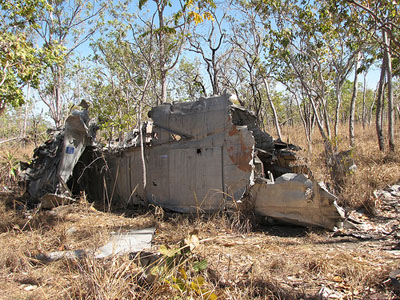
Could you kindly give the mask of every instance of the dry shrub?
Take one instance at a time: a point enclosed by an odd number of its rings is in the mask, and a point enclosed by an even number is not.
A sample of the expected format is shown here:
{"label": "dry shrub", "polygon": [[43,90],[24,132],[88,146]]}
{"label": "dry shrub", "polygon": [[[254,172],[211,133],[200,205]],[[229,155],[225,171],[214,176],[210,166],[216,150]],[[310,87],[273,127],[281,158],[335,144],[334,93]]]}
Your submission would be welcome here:
{"label": "dry shrub", "polygon": [[27,245],[30,241],[31,235],[23,236],[18,235],[20,234],[11,234],[6,236],[1,236],[0,241],[3,248],[1,252],[0,259],[1,273],[7,274],[17,272],[25,272],[29,271],[32,266],[29,258],[30,252],[28,247],[27,249]]}
{"label": "dry shrub", "polygon": [[16,225],[20,228],[22,228],[26,221],[23,216],[21,211],[17,211],[11,207],[10,209],[11,198],[12,199],[13,198],[13,194],[7,193],[0,193],[0,233],[5,232],[12,230]]}
{"label": "dry shrub", "polygon": [[270,272],[274,273],[279,272],[286,270],[287,266],[287,261],[280,255],[276,255],[278,256],[272,257],[269,260],[269,262],[267,268]]}
{"label": "dry shrub", "polygon": [[379,257],[374,258],[372,257],[363,257],[354,253],[345,253],[337,253],[332,257],[330,259],[329,271],[334,275],[340,276],[347,285],[363,290],[367,287],[377,287],[388,277],[390,266],[383,263]]}
{"label": "dry shrub", "polygon": [[34,146],[33,144],[26,144],[19,142],[14,142],[10,143],[0,144],[0,192],[7,190],[14,190],[18,188],[18,184],[19,164],[20,161],[29,161],[32,157]]}
{"label": "dry shrub", "polygon": [[29,210],[18,200],[19,196],[14,193],[4,193],[0,195],[0,232],[7,232],[11,230],[20,231],[38,230],[42,233],[48,230],[56,224],[60,220],[57,216],[48,211],[42,211],[38,209]]}
{"label": "dry shrub", "polygon": [[304,299],[307,297],[303,293],[283,284],[275,279],[268,277],[266,278],[262,277],[256,276],[243,281],[239,282],[226,292],[227,296],[227,299],[237,300],[242,299],[284,299],[291,300],[300,299]]}
{"label": "dry shrub", "polygon": [[88,257],[80,260],[71,260],[65,262],[67,280],[69,284],[65,290],[63,299],[103,299],[136,299],[133,284],[137,281],[136,278],[137,271],[132,264],[132,262],[118,258],[114,258],[110,260],[98,260]]}
{"label": "dry shrub", "polygon": [[[36,259],[39,254],[48,253],[53,251],[83,249],[94,249],[108,242],[110,231],[122,230],[126,227],[141,228],[154,225],[154,217],[150,215],[144,215],[133,219],[111,214],[103,213],[95,210],[89,205],[78,204],[57,208],[51,211],[29,210],[16,211],[6,205],[4,199],[0,199],[0,223],[2,231],[0,238],[1,249],[0,254],[0,278],[2,285],[8,287],[8,291],[18,290],[10,295],[6,292],[6,299],[62,299],[61,294],[66,299],[125,299],[119,297],[117,291],[120,287],[122,294],[133,289],[126,289],[125,280],[116,278],[121,270],[125,270],[128,259],[124,262],[93,261],[87,258],[75,263],[80,267],[72,268],[73,262],[53,262],[47,265]],[[25,292],[24,287],[33,285],[34,290]]]}
{"label": "dry shrub", "polygon": [[314,275],[319,275],[325,273],[329,268],[330,267],[327,259],[328,258],[311,255],[305,255],[307,256],[303,258],[300,260],[304,260],[304,267],[305,271],[310,273]]}

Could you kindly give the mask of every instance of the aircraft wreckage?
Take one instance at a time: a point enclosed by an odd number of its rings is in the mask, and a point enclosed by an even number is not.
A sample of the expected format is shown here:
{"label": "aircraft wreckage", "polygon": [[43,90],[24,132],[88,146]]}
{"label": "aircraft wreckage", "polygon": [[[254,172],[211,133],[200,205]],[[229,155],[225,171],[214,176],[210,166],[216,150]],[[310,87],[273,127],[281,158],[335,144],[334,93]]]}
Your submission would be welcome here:
{"label": "aircraft wreckage", "polygon": [[153,108],[149,113],[151,120],[143,126],[142,144],[138,130],[133,134],[130,145],[102,148],[95,144],[93,126],[89,126],[87,111],[73,113],[67,120],[63,131],[35,150],[34,159],[30,165],[25,167],[24,179],[31,198],[41,201],[67,192],[77,195],[84,190],[90,201],[99,201],[121,207],[145,202],[181,213],[214,212],[237,206],[238,203],[248,203],[256,215],[268,217],[299,225],[315,225],[334,230],[344,219],[344,210],[336,205],[336,197],[326,190],[322,184],[315,182],[307,168],[296,164],[295,146],[277,141],[257,126],[255,116],[247,110],[232,103],[228,94],[189,102],[170,104],[166,103]]}

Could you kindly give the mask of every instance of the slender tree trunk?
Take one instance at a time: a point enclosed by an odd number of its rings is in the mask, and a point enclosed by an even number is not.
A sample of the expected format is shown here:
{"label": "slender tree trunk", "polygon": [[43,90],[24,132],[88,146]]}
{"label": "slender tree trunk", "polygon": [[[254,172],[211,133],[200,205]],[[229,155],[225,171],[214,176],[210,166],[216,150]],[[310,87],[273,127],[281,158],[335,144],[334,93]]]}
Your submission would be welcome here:
{"label": "slender tree trunk", "polygon": [[310,129],[311,135],[313,131],[314,131],[316,123],[316,120],[315,113],[310,111],[310,116],[311,114],[310,120],[311,120],[310,125]]}
{"label": "slender tree trunk", "polygon": [[[160,100],[161,104],[166,102],[167,92],[166,69],[165,71],[166,63],[166,58],[165,41],[163,29],[164,27],[164,19],[163,14],[165,6],[164,1],[165,0],[159,0],[161,1],[157,1],[157,5],[159,24],[159,28],[161,29],[158,34],[158,43],[160,56],[159,57],[159,66],[161,91]],[[158,102],[157,105],[159,104]]]}
{"label": "slender tree trunk", "polygon": [[384,139],[382,127],[382,118],[383,104],[384,100],[383,93],[385,77],[385,71],[386,57],[384,56],[382,63],[381,71],[378,89],[377,96],[376,118],[376,127],[378,142],[379,147],[380,151],[384,151]]}
{"label": "slender tree trunk", "polygon": [[338,134],[338,126],[340,115],[340,108],[342,100],[342,96],[341,87],[338,81],[340,79],[337,79],[336,85],[335,90],[336,88],[336,105],[335,116],[334,133],[334,137],[336,138]]}
{"label": "slender tree trunk", "polygon": [[62,76],[62,67],[60,66],[56,66],[54,73],[55,78],[54,82],[55,82],[54,88],[54,92],[55,110],[54,119],[55,125],[57,129],[61,127],[62,123],[63,115],[63,108],[61,96],[62,90],[62,86],[61,88],[62,82],[61,78]]}
{"label": "slender tree trunk", "polygon": [[293,122],[293,100],[290,96],[289,101],[289,109],[287,113],[287,116],[290,127],[293,127],[294,123]]}
{"label": "slender tree trunk", "polygon": [[271,108],[272,112],[273,112],[274,122],[278,138],[281,140],[282,140],[281,130],[280,127],[277,113],[273,102],[270,95],[270,91],[269,84],[266,78],[263,78],[264,83],[266,88],[267,98]]}
{"label": "slender tree trunk", "polygon": [[[146,76],[146,79],[144,83],[143,89],[141,93],[140,99],[138,99],[138,117],[139,127],[140,143],[141,159],[143,171],[143,191],[145,198],[146,204],[147,202],[147,170],[145,156],[145,143],[143,135],[142,116],[143,105],[146,93],[149,85],[151,81],[152,72],[148,72]],[[146,133],[147,135],[147,128],[145,128]]]}
{"label": "slender tree trunk", "polygon": [[30,94],[30,84],[28,81],[27,88],[27,94],[26,98],[27,100],[25,104],[24,121],[23,129],[21,134],[21,138],[27,137],[26,136],[27,123],[28,115],[29,100]]}
{"label": "slender tree trunk", "polygon": [[[308,85],[302,77],[300,72],[292,56],[289,56],[289,57],[291,64],[298,75],[305,92],[311,104],[313,112],[314,112],[314,116],[316,119],[317,125],[321,135],[324,142],[326,157],[329,157],[333,152],[332,146],[330,138],[331,138],[330,134],[329,123],[328,119],[325,120],[325,125],[327,130],[326,134],[324,130],[324,125],[321,121],[316,103],[315,102],[309,88],[308,89]],[[323,116],[322,114],[322,116],[327,117],[327,112],[325,108]]]}
{"label": "slender tree trunk", "polygon": [[139,128],[140,140],[141,158],[143,170],[143,184],[144,194],[146,198],[147,177],[146,168],[144,149],[144,146],[143,129],[141,117],[141,104],[139,104]]}
{"label": "slender tree trunk", "polygon": [[379,81],[378,84],[374,92],[373,99],[372,103],[369,109],[368,120],[368,125],[371,126],[372,116],[373,108],[374,108],[377,96],[377,92],[379,85]]}
{"label": "slender tree trunk", "polygon": [[159,104],[165,103],[167,100],[167,79],[166,72],[161,72],[160,84],[161,84],[161,103]]}
{"label": "slender tree trunk", "polygon": [[385,45],[384,54],[386,58],[386,63],[385,65],[387,78],[388,96],[388,133],[389,151],[393,152],[395,151],[394,132],[394,126],[393,122],[394,118],[393,93],[392,74],[392,63],[390,49],[390,41],[388,38],[387,32],[384,36],[385,41],[384,39]]}
{"label": "slender tree trunk", "polygon": [[[307,116],[305,112],[304,111],[304,116],[301,107],[296,96],[295,97],[296,105],[297,105],[299,113],[304,129],[308,145],[308,151],[310,155],[312,151],[312,139],[311,130],[310,125],[309,127],[306,120],[310,118],[310,116]],[[310,120],[308,123],[311,123]]]}
{"label": "slender tree trunk", "polygon": [[257,115],[258,123],[261,124],[262,124],[264,120],[262,106],[262,96],[259,89],[257,88],[256,87],[257,94],[256,101],[258,98],[257,109]]}
{"label": "slender tree trunk", "polygon": [[367,69],[364,73],[363,90],[363,94],[362,111],[362,123],[363,129],[365,129],[366,123],[366,90],[366,80],[368,72]]}
{"label": "slender tree trunk", "polygon": [[60,96],[58,85],[58,80],[56,77],[56,83],[54,87],[54,91],[55,107],[54,121],[56,129],[58,129],[60,126],[59,114]]}
{"label": "slender tree trunk", "polygon": [[213,95],[218,95],[219,93],[218,75],[218,70],[216,60],[216,52],[217,50],[212,49],[212,60],[213,78],[212,85],[213,91]]}
{"label": "slender tree trunk", "polygon": [[[251,89],[253,102],[252,109],[255,113],[256,115],[257,122],[260,123],[260,112],[261,114],[259,102],[261,102],[262,101],[257,101],[257,97],[258,97],[254,81],[254,79],[252,71],[252,67],[253,66],[249,65],[249,80],[250,80],[249,84]],[[214,89],[215,77],[212,78],[214,78],[213,85],[213,95],[217,95],[215,93],[216,90]]]}
{"label": "slender tree trunk", "polygon": [[349,128],[350,146],[353,147],[355,146],[355,135],[354,131],[355,115],[355,111],[356,101],[358,89],[357,87],[358,83],[358,71],[360,60],[360,53],[358,53],[357,60],[355,66],[355,73],[353,85],[353,89],[351,101],[350,105],[349,122]]}
{"label": "slender tree trunk", "polygon": [[[329,157],[333,152],[332,144],[330,140],[329,133],[327,135],[324,130],[323,124],[320,119],[319,117],[318,110],[314,101],[310,94],[309,99],[310,101],[314,112],[315,120],[319,130],[324,142],[324,145],[326,157]],[[326,121],[325,124],[326,126]]]}
{"label": "slender tree trunk", "polygon": [[[142,113],[142,104],[140,100],[139,102],[138,118],[139,126],[140,147],[140,149],[141,159],[143,171],[143,178],[142,176],[143,184],[143,190],[144,200],[146,205],[148,204],[147,197],[147,170],[145,156],[145,149],[143,133],[143,125],[141,117]],[[144,129],[147,130],[147,128]]]}
{"label": "slender tree trunk", "polygon": [[323,113],[325,126],[327,133],[329,139],[331,139],[332,135],[331,136],[331,131],[330,120],[329,115],[327,110],[326,101],[324,98],[321,102],[322,102],[323,106]]}

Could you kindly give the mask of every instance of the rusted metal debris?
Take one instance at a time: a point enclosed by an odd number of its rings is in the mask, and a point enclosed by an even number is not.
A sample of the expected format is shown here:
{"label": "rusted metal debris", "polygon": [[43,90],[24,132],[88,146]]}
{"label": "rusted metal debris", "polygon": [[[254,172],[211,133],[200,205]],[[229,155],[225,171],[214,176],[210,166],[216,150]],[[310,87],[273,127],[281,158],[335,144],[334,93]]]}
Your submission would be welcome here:
{"label": "rusted metal debris", "polygon": [[344,217],[343,210],[336,205],[336,197],[314,181],[308,169],[303,165],[296,165],[295,146],[277,141],[257,126],[255,116],[247,110],[232,103],[229,95],[222,95],[191,102],[172,104],[163,104],[152,109],[148,114],[152,121],[145,124],[143,131],[146,175],[146,187],[143,183],[144,169],[138,131],[131,135],[129,145],[105,148],[96,147],[93,142],[94,138],[85,112],[71,116],[67,119],[64,131],[35,151],[35,161],[26,169],[27,192],[37,200],[47,193],[58,194],[77,194],[81,191],[85,191],[89,199],[123,207],[134,204],[145,202],[178,212],[189,213],[205,212],[210,213],[231,207],[240,202],[247,201],[256,214],[300,225],[315,225],[331,229],[339,226]]}

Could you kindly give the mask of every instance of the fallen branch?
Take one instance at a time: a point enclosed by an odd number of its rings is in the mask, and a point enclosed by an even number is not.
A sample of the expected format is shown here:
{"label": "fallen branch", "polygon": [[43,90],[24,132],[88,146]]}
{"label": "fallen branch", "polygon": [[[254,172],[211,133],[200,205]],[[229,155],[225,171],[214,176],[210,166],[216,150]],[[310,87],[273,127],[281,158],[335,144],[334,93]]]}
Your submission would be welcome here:
{"label": "fallen branch", "polygon": [[11,141],[18,140],[22,140],[26,138],[27,137],[16,137],[12,138],[0,141],[0,144],[6,143]]}

